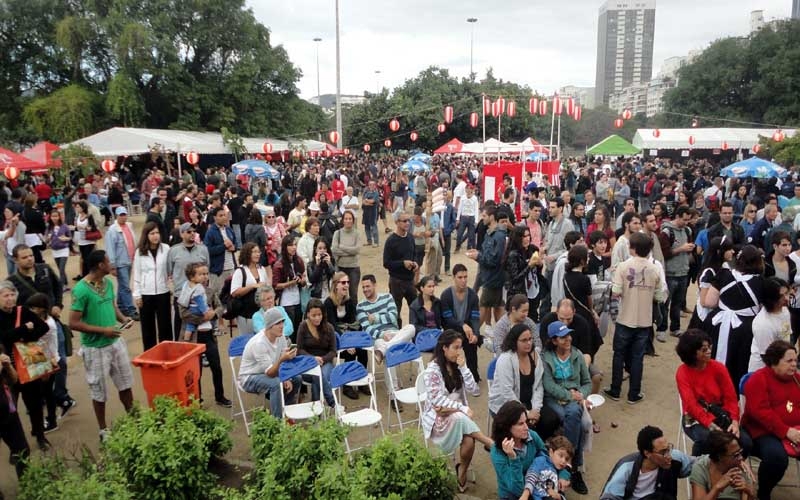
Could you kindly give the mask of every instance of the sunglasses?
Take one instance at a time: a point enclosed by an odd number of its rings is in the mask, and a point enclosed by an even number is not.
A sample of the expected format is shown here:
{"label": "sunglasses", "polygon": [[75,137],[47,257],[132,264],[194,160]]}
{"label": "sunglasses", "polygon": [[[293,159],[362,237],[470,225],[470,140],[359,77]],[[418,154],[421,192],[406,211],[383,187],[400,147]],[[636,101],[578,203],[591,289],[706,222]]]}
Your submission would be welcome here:
{"label": "sunglasses", "polygon": [[341,280],[337,283],[342,284],[348,284],[351,282],[348,280]]}

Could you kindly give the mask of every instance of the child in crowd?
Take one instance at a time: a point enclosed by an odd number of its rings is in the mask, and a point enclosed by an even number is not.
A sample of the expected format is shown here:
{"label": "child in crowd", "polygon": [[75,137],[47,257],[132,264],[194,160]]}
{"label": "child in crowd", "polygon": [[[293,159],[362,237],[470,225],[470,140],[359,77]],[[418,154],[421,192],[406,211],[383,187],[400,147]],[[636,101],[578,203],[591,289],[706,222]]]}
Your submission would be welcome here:
{"label": "child in crowd", "polygon": [[[207,265],[197,262],[188,265],[185,272],[188,281],[185,283],[178,299],[178,304],[188,309],[191,314],[202,316],[209,310],[208,299],[206,293],[205,285],[208,280],[208,269]],[[217,330],[216,320],[211,320],[197,325],[192,324],[189,322],[184,322],[185,328],[184,341],[193,341],[195,336],[195,332],[199,330]]]}
{"label": "child in crowd", "polygon": [[589,243],[590,251],[586,268],[586,273],[590,278],[593,284],[598,281],[609,281],[611,277],[606,275],[611,264],[611,260],[610,256],[603,256],[607,254],[608,246],[608,240],[603,231],[595,230],[589,236]]}
{"label": "child in crowd", "polygon": [[[28,298],[25,304],[28,308],[48,325],[48,332],[41,337],[37,342],[42,348],[47,358],[51,360],[52,367],[59,367],[58,331],[58,327],[55,320],[49,313],[51,307],[49,298],[44,293],[37,293]],[[57,404],[54,393],[55,376],[51,375],[42,379],[42,395],[45,401],[47,412],[47,417],[45,421],[44,432],[46,433],[54,431],[58,429],[57,417],[56,412]]]}
{"label": "child in crowd", "polygon": [[548,454],[543,454],[536,457],[527,472],[525,478],[525,488],[519,500],[526,500],[530,498],[538,500],[550,498],[560,500],[565,498],[559,487],[559,472],[570,467],[570,463],[574,453],[574,447],[565,436],[555,436],[547,440]]}

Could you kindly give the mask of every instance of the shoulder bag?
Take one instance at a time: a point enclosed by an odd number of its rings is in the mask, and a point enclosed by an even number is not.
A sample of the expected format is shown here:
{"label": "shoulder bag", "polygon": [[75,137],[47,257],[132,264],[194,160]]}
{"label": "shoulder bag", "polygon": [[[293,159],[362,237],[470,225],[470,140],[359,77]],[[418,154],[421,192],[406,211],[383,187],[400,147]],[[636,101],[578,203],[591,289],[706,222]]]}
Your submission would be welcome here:
{"label": "shoulder bag", "polygon": [[[21,384],[25,384],[46,377],[59,370],[58,365],[48,358],[44,349],[37,341],[31,342],[17,342],[13,344],[13,354],[16,370]],[[16,317],[15,328],[19,328],[22,324],[22,306],[17,306],[17,313]]]}

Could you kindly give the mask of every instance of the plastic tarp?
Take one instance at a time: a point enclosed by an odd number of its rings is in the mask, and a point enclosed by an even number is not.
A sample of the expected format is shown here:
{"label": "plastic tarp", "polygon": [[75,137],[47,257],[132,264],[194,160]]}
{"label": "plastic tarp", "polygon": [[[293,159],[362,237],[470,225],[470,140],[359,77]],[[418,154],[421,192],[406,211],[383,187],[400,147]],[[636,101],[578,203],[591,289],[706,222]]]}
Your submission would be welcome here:
{"label": "plastic tarp", "polygon": [[450,154],[461,153],[464,145],[462,142],[455,138],[454,138],[449,141],[434,151],[434,154]]}
{"label": "plastic tarp", "polygon": [[[229,147],[224,144],[221,133],[156,129],[115,127],[75,141],[69,144],[82,144],[90,148],[96,156],[122,156],[143,154],[156,147],[161,151],[185,153],[193,151],[202,154],[231,154]],[[327,147],[326,143],[312,140],[289,141],[267,138],[241,138],[248,153],[263,153],[262,147],[265,142],[273,144],[273,154],[282,151],[289,151],[296,147],[303,147],[308,151],[324,151]]]}
{"label": "plastic tarp", "polygon": [[538,152],[542,153],[549,154],[549,149],[540,145],[538,142],[529,137],[520,142],[515,142],[505,143],[493,138],[488,139],[485,143],[476,142],[463,144],[460,152],[468,154],[483,154],[485,145],[485,152],[488,154],[514,154]]}
{"label": "plastic tarp", "polygon": [[589,148],[586,152],[594,155],[615,156],[624,156],[638,154],[641,150],[618,135],[611,135],[602,141]]}
{"label": "plastic tarp", "polygon": [[59,168],[63,165],[61,159],[53,158],[53,153],[61,149],[56,145],[45,141],[35,145],[29,149],[22,152],[21,155],[48,168]]}
{"label": "plastic tarp", "polygon": [[[726,142],[730,149],[751,150],[753,146],[759,143],[761,137],[771,137],[776,129],[730,128],[685,128],[683,129],[659,129],[659,137],[654,137],[654,129],[638,129],[632,141],[633,145],[643,150],[677,150],[700,149],[721,149]],[[782,129],[786,137],[791,137],[796,133],[796,129]],[[690,136],[694,138],[694,144],[690,146],[689,141]]]}
{"label": "plastic tarp", "polygon": [[21,171],[30,170],[47,170],[44,165],[22,155],[7,149],[0,148],[0,171],[6,167],[12,166]]}

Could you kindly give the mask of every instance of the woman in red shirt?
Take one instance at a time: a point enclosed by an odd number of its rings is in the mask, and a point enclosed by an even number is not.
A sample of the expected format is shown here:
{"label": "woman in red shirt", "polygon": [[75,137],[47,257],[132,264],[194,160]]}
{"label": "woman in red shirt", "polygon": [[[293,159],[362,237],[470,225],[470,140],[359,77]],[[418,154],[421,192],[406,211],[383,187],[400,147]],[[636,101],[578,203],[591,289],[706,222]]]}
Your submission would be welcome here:
{"label": "woman in red shirt", "polygon": [[788,466],[788,458],[787,447],[794,447],[793,456],[798,459],[800,448],[800,376],[797,372],[797,349],[784,340],[777,340],[768,347],[762,358],[766,366],[752,373],[751,377],[742,379],[743,391],[746,398],[743,425],[752,435],[754,442],[753,454],[762,459],[758,472],[758,499],[769,499],[772,490],[782,478]]}
{"label": "woman in red shirt", "polygon": [[[738,437],[746,458],[752,446],[752,441],[748,434],[740,429],[738,400],[732,381],[725,365],[711,358],[711,339],[704,331],[697,329],[688,329],[679,339],[675,350],[683,363],[676,371],[676,381],[683,408],[683,424],[685,432],[694,442],[692,456],[699,456],[708,452],[705,447],[705,443],[711,431],[727,431]],[[718,418],[720,411],[727,413],[727,418]]]}

